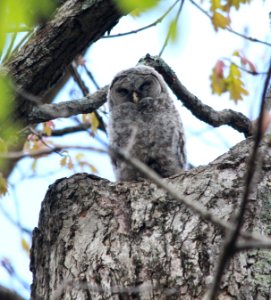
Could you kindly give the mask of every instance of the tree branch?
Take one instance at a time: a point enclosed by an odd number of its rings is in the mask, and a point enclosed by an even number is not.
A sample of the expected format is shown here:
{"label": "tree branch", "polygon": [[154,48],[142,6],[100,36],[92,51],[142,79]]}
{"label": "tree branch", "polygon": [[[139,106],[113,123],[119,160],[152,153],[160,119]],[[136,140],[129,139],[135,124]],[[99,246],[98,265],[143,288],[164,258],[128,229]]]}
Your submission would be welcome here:
{"label": "tree branch", "polygon": [[13,291],[10,290],[2,286],[0,286],[0,299],[7,300],[23,300],[23,298]]}
{"label": "tree branch", "polygon": [[155,26],[159,23],[163,21],[163,20],[173,9],[179,1],[180,0],[176,0],[163,15],[153,22],[148,25],[142,27],[134,30],[128,31],[130,32],[119,33],[119,34],[103,36],[102,38],[104,39],[109,38],[114,38],[119,37],[126,36],[140,32]]}
{"label": "tree branch", "polygon": [[[76,133],[77,132],[86,131],[91,128],[91,124],[89,123],[81,123],[81,124],[73,126],[62,128],[64,129],[58,129],[52,130],[50,137],[59,137],[68,134]],[[43,132],[39,132],[40,135],[45,137],[49,137]]]}
{"label": "tree branch", "polygon": [[182,84],[177,77],[174,71],[166,64],[164,60],[157,56],[150,56],[148,53],[144,58],[140,59],[139,63],[144,64],[150,66],[154,68],[162,75],[169,86],[178,99],[181,100],[185,107],[191,111],[194,116],[203,121],[209,124],[214,127],[218,127],[224,125],[228,125],[238,131],[242,133],[247,137],[252,135],[252,124],[250,120],[245,116],[241,113],[234,111],[230,109],[225,109],[219,112],[216,111],[209,106],[204,104],[194,95],[187,90]]}
{"label": "tree branch", "polygon": [[62,117],[62,118],[66,118],[74,115],[81,114],[89,113],[93,112],[106,102],[106,98],[107,94],[108,86],[106,86],[101,89],[93,94],[82,98],[77,100],[65,101],[59,103],[53,104],[45,104],[34,106],[32,111],[29,114],[28,118],[31,123],[36,123],[45,122],[54,119]]}

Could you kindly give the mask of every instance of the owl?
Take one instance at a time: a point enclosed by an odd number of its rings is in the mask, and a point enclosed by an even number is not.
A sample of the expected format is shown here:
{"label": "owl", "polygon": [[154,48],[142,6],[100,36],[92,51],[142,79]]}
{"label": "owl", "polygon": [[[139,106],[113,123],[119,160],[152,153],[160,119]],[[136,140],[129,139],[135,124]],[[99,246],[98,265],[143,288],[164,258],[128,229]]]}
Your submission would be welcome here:
{"label": "owl", "polygon": [[[154,170],[162,177],[168,177],[177,173],[183,169],[186,163],[185,145],[185,141],[183,128],[179,114],[168,92],[166,84],[162,76],[151,67],[143,66],[139,66],[119,72],[114,78],[109,87],[108,95],[109,111],[110,115],[109,120],[109,138],[111,146],[124,149],[128,147],[130,155],[138,159]],[[117,181],[139,181],[145,177],[133,167],[112,153],[111,158]]]}

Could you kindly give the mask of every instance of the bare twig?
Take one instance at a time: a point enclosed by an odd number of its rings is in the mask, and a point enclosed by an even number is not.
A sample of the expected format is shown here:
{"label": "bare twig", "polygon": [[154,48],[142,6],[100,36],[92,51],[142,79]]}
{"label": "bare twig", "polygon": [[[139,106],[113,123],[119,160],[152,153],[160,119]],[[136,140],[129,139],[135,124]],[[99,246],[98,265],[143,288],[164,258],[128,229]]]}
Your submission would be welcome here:
{"label": "bare twig", "polygon": [[219,286],[226,264],[231,257],[235,254],[236,250],[236,242],[240,233],[241,227],[243,223],[243,218],[247,205],[249,196],[252,189],[252,185],[255,172],[256,168],[258,148],[263,134],[262,131],[262,123],[264,114],[265,106],[265,101],[271,75],[271,61],[270,61],[268,73],[265,82],[261,100],[260,114],[257,123],[257,130],[255,135],[255,139],[251,155],[248,163],[247,172],[245,179],[245,189],[241,201],[239,210],[234,223],[235,227],[233,231],[230,231],[223,247],[222,252],[219,258],[218,264],[213,283],[211,289],[209,293],[208,299],[215,300],[218,290]]}
{"label": "bare twig", "polygon": [[11,42],[10,40],[9,46],[3,59],[3,63],[4,62],[9,58],[13,47],[17,36],[17,32],[13,32],[15,33],[12,33]]}
{"label": "bare twig", "polygon": [[[169,28],[168,31],[166,38],[162,47],[160,51],[158,56],[161,57],[165,49],[168,44],[170,38],[171,32],[170,33],[171,28]],[[185,0],[181,0],[181,3],[175,18],[174,17],[174,22],[176,22],[176,27],[183,7],[184,1]]]}
{"label": "bare twig", "polygon": [[[271,44],[265,41],[262,41],[258,39],[251,37],[249,37],[245,35],[238,32],[237,32],[229,27],[227,27],[224,29],[244,39],[248,40],[252,42],[263,44],[263,45],[271,47]],[[198,4],[195,1],[191,0],[189,1],[204,14],[210,19],[211,19],[211,15],[206,11]]]}
{"label": "bare twig", "polygon": [[39,150],[26,152],[27,151],[21,151],[5,153],[0,153],[0,158],[11,159],[22,159],[27,157],[36,158],[34,157],[39,157],[55,153],[62,153],[60,152],[68,149],[73,150],[73,149],[78,150],[86,150],[93,151],[101,153],[108,153],[108,151],[103,149],[89,146],[84,146],[64,145],[56,145],[52,147]]}
{"label": "bare twig", "polygon": [[[80,123],[79,125],[67,127],[62,129],[58,129],[52,130],[51,135],[49,136],[56,137],[63,136],[67,134],[70,134],[83,131],[86,131],[91,128],[91,124],[87,123]],[[49,137],[43,132],[39,132],[39,134],[45,137]]]}
{"label": "bare twig", "polygon": [[249,70],[244,67],[237,64],[230,59],[225,57],[223,59],[224,61],[228,61],[229,63],[234,65],[239,69],[249,74],[254,76],[263,75],[267,75],[267,72],[263,72],[253,71]]}
{"label": "bare twig", "polygon": [[[70,66],[70,70],[73,77],[76,82],[79,86],[82,92],[85,97],[88,95],[89,95],[89,90],[87,86],[85,84],[83,80],[77,70],[76,65],[72,63]],[[97,119],[98,119],[99,123],[99,129],[100,129],[106,133],[106,128],[102,118],[96,110],[94,112]]]}
{"label": "bare twig", "polygon": [[175,73],[165,62],[161,57],[155,56],[146,55],[146,56],[139,61],[139,62],[154,68],[162,75],[169,86],[178,99],[181,100],[185,107],[191,111],[194,116],[203,121],[213,126],[214,127],[218,127],[222,125],[228,125],[238,131],[242,133],[247,137],[252,135],[252,125],[250,120],[245,116],[241,113],[228,109],[223,110],[218,112],[209,106],[202,103],[202,101],[200,100],[186,89],[179,80]]}
{"label": "bare twig", "polygon": [[150,24],[146,26],[142,27],[138,29],[123,33],[119,33],[119,34],[103,36],[102,38],[112,38],[125,36],[133,34],[135,34],[142,31],[150,28],[155,26],[159,23],[163,21],[163,20],[172,10],[180,0],[178,0],[174,2],[172,6],[170,6],[168,10],[160,17],[156,20]]}
{"label": "bare twig", "polygon": [[0,204],[0,209],[2,213],[9,221],[10,222],[15,226],[19,228],[21,232],[28,234],[30,237],[32,234],[32,230],[26,228],[22,226],[20,222],[14,220],[10,215],[4,208],[2,204]]}
{"label": "bare twig", "polygon": [[84,63],[83,67],[85,70],[87,74],[93,83],[97,90],[101,89],[100,88],[99,84],[97,82],[92,73],[87,67]]}

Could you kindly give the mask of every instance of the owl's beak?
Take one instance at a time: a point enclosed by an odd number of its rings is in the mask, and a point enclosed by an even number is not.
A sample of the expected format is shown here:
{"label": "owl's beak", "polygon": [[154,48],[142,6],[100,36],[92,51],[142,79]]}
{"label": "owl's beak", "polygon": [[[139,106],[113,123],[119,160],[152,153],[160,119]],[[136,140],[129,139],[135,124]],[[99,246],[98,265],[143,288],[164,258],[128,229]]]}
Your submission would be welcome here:
{"label": "owl's beak", "polygon": [[133,92],[132,95],[133,101],[136,105],[138,103],[139,99],[139,98],[136,92]]}

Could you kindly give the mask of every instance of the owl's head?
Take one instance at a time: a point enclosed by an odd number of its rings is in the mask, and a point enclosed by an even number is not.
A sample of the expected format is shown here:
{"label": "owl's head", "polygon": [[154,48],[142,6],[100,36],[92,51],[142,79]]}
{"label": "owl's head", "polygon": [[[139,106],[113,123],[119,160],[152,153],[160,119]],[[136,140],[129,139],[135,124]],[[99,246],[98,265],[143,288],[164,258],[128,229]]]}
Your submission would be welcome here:
{"label": "owl's head", "polygon": [[161,75],[152,68],[145,66],[139,66],[122,71],[115,76],[111,84],[110,84],[108,97],[110,105],[118,105],[124,103],[131,102],[137,104],[140,100],[148,97],[156,99],[163,93],[167,93],[167,89],[164,81]]}

